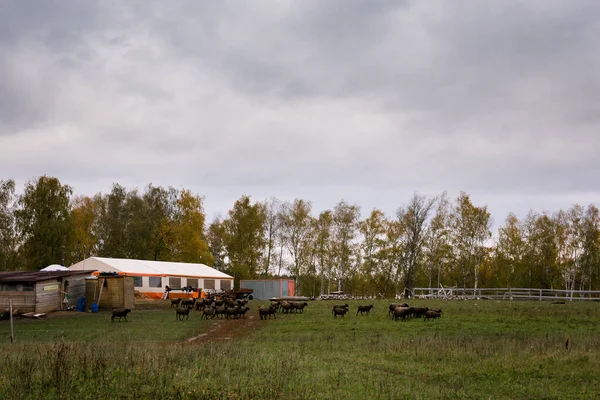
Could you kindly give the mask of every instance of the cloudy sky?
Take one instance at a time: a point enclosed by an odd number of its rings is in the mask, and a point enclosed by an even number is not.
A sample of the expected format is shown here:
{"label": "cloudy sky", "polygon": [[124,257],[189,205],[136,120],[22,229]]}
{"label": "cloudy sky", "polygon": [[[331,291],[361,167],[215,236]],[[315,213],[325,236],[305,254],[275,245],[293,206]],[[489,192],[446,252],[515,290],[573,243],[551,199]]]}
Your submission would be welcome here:
{"label": "cloudy sky", "polygon": [[258,201],[273,196],[284,200],[311,199],[315,213],[333,206],[342,199],[360,205],[365,216],[374,206],[391,215],[416,191],[430,196],[447,190],[451,198],[466,190],[476,205],[488,205],[497,228],[510,210],[523,217],[529,209],[555,211],[576,203],[600,205],[600,1],[509,0],[487,1],[174,1],[0,1],[0,179],[15,178],[20,192],[26,180],[45,174],[55,176],[81,194],[108,193],[113,182],[142,189],[149,183],[190,189],[204,196],[208,218],[227,211],[243,193]]}

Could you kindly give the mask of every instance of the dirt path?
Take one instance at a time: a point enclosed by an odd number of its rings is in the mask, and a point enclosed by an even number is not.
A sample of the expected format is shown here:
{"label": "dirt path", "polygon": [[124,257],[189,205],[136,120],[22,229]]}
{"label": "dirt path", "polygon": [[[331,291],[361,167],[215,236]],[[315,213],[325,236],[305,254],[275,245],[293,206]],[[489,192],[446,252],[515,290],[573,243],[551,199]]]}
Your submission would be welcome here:
{"label": "dirt path", "polygon": [[266,321],[262,321],[256,316],[250,315],[245,318],[232,320],[222,319],[217,319],[209,320],[209,327],[208,331],[194,337],[188,338],[185,342],[196,343],[218,341],[233,340],[245,337],[251,334],[262,327]]}

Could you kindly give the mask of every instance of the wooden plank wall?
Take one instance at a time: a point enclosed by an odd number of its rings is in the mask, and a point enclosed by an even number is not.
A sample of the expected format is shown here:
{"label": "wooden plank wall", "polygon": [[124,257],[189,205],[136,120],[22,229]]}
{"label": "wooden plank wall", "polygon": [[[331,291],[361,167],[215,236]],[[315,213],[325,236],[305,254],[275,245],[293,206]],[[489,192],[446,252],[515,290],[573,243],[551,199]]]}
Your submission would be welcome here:
{"label": "wooden plank wall", "polygon": [[13,306],[13,310],[15,309],[21,312],[34,312],[36,303],[35,298],[35,291],[29,291],[25,292],[0,292],[0,311],[9,310],[10,300],[12,299]]}
{"label": "wooden plank wall", "polygon": [[62,297],[61,294],[61,282],[55,278],[51,280],[37,282],[35,288],[35,313],[45,313],[60,310]]}
{"label": "wooden plank wall", "polygon": [[67,278],[69,285],[66,291],[69,295],[68,303],[63,304],[63,308],[70,306],[77,306],[77,302],[79,298],[85,296],[85,276],[78,276],[74,277]]}
{"label": "wooden plank wall", "polygon": [[117,278],[107,278],[107,285],[104,289],[101,300],[100,307],[112,309],[123,308],[124,300],[124,277],[119,277]]}
{"label": "wooden plank wall", "polygon": [[95,303],[98,296],[99,290],[99,283],[100,279],[86,279],[85,296],[85,307],[86,311],[90,310],[93,303]]}
{"label": "wooden plank wall", "polygon": [[128,308],[133,309],[135,300],[134,293],[134,282],[133,277],[100,277],[96,280],[88,280],[86,284],[86,308],[91,308],[91,304],[96,302],[100,291],[100,286],[106,278],[106,286],[104,286],[98,307],[101,310],[111,310],[121,308]]}
{"label": "wooden plank wall", "polygon": [[124,294],[123,292],[124,299],[123,308],[128,308],[132,310],[134,309],[135,301],[134,277],[124,277]]}

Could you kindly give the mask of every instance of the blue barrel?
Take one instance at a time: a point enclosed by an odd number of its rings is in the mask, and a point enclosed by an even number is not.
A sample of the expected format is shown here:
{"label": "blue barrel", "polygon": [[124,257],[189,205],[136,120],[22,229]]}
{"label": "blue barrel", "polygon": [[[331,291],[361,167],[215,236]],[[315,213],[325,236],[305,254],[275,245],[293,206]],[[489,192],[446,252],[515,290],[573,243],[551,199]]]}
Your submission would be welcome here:
{"label": "blue barrel", "polygon": [[76,310],[79,312],[85,312],[85,304],[86,302],[85,297],[82,297],[78,299],[77,306]]}
{"label": "blue barrel", "polygon": [[98,311],[98,305],[97,303],[93,303],[91,306],[91,312],[93,313],[97,313]]}

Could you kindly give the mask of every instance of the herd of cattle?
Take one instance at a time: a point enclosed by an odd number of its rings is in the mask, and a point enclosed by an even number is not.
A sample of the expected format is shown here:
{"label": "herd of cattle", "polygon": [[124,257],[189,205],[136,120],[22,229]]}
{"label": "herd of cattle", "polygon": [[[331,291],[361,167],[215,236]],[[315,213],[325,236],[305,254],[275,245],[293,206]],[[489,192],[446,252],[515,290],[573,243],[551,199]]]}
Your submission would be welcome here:
{"label": "herd of cattle", "polygon": [[[236,319],[243,318],[250,309],[247,305],[248,300],[244,299],[233,300],[229,299],[221,300],[195,299],[197,298],[185,299],[171,299],[171,308],[176,307],[176,318],[183,321],[189,319],[190,310],[194,309],[202,312],[201,318],[217,318]],[[426,307],[412,307],[405,303],[391,303],[388,308],[388,315],[396,321],[414,317],[419,318],[424,317],[425,321],[440,318],[442,314],[442,309],[430,309]],[[276,313],[303,313],[308,302],[278,301],[272,300],[267,308],[261,305],[257,309],[261,320],[276,318]],[[332,306],[332,314],[335,319],[339,316],[343,318],[348,313],[350,308],[348,304],[337,304]],[[110,322],[114,322],[115,318],[124,318],[127,322],[127,314],[132,310],[125,309],[121,310],[114,310]],[[356,314],[369,315],[374,306],[370,305],[357,305]]]}
{"label": "herd of cattle", "polygon": [[[388,316],[391,316],[396,321],[400,319],[404,321],[408,318],[414,317],[419,318],[424,317],[425,322],[426,320],[440,318],[442,313],[442,309],[430,309],[427,307],[412,307],[405,303],[399,304],[393,303],[388,306]],[[338,315],[344,317],[349,310],[349,304],[344,304],[342,305],[332,305],[332,313],[336,319]],[[358,305],[356,315],[360,312],[362,316],[365,312],[368,316],[373,307],[372,303],[371,305]]]}
{"label": "herd of cattle", "polygon": [[[201,318],[210,319],[218,318],[235,319],[244,318],[246,314],[250,309],[247,305],[247,300],[233,300],[183,299],[171,299],[171,307],[176,307],[176,316],[178,320],[189,319],[190,310],[194,309],[202,312]],[[432,319],[440,318],[442,313],[442,309],[430,309],[426,307],[412,307],[405,303],[391,303],[388,309],[388,315],[396,321],[400,319],[404,321],[408,318],[419,318],[424,317],[425,321]],[[258,314],[261,320],[276,318],[277,312],[286,313],[303,313],[305,308],[309,304],[306,302],[284,301],[276,301],[272,300],[268,306],[258,306]],[[343,318],[349,312],[350,308],[348,304],[337,304],[332,306],[332,314],[335,319],[339,316]],[[373,308],[373,304],[368,305],[357,305],[356,314],[369,315]]]}
{"label": "herd of cattle", "polygon": [[250,308],[246,306],[248,300],[218,300],[198,299],[194,298],[190,299],[184,299],[178,298],[176,299],[171,299],[171,307],[176,307],[176,316],[178,320],[189,319],[190,310],[195,308],[198,311],[202,311],[202,318],[219,318],[223,317],[228,319],[232,318],[234,319],[243,318],[250,309]]}

